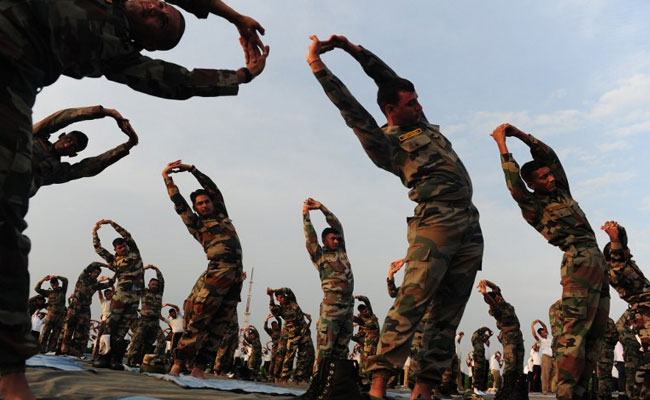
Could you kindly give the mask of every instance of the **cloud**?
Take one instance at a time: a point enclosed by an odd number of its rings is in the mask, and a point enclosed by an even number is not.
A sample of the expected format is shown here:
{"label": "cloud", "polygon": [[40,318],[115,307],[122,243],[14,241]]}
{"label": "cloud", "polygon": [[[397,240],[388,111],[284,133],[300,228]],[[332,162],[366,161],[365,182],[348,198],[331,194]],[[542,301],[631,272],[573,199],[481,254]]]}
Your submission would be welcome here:
{"label": "cloud", "polygon": [[650,105],[650,75],[646,74],[637,74],[633,76],[619,81],[617,87],[602,94],[591,112],[590,117],[597,121],[613,117],[620,118],[623,116],[627,120],[650,115],[648,111],[648,105]]}
{"label": "cloud", "polygon": [[602,151],[603,152],[608,152],[612,151],[625,149],[629,147],[628,143],[624,141],[617,141],[613,142],[608,142],[597,145],[598,149]]}

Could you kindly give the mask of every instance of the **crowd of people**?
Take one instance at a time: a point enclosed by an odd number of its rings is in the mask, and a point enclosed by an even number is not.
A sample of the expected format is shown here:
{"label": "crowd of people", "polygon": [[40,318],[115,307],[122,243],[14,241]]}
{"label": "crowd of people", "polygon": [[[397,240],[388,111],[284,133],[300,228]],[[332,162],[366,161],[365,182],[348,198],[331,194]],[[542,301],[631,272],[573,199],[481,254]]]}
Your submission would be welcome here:
{"label": "crowd of people", "polygon": [[[389,295],[395,299],[381,327],[368,297],[354,294],[353,270],[347,254],[343,225],[325,205],[311,198],[304,200],[302,214],[307,252],[319,275],[323,297],[315,327],[316,347],[311,338],[312,316],[302,310],[291,288],[267,289],[270,313],[263,326],[271,338],[270,350],[261,344],[260,331],[251,325],[239,327],[237,307],[245,278],[241,243],[218,186],[194,165],[175,160],[166,165],[161,173],[173,207],[191,236],[201,244],[208,262],[181,307],[163,302],[165,282],[161,268],[146,264],[133,236],[114,220],[102,219],[92,227],[93,246],[102,262],[93,262],[81,271],[71,295],[67,298],[68,278],[49,274],[36,284],[37,296],[28,299],[27,255],[31,244],[23,233],[29,200],[43,186],[93,176],[127,155],[139,139],[129,122],[116,111],[99,106],[63,110],[32,126],[31,109],[38,92],[62,74],[76,78],[103,76],[151,95],[173,99],[237,94],[239,84],[249,83],[263,71],[270,49],[258,38],[263,29],[256,20],[238,13],[220,1],[175,3],[202,19],[213,13],[233,23],[239,31],[247,65],[236,71],[199,69],[191,70],[145,56],[140,51],[173,49],[184,32],[185,20],[173,6],[156,0],[134,0],[101,3],[72,0],[40,2],[6,0],[0,12],[1,65],[0,120],[3,131],[0,146],[0,310],[1,320],[0,389],[3,398],[33,399],[25,378],[25,360],[38,351],[80,356],[91,350],[96,368],[123,369],[123,364],[149,371],[205,378],[206,373],[310,384],[302,399],[384,399],[389,385],[407,384],[413,399],[433,399],[465,388],[455,347],[464,336],[456,332],[481,267],[484,243],[469,173],[441,130],[424,116],[414,84],[401,77],[372,52],[336,34],[324,41],[312,35],[306,61],[314,76],[376,166],[399,177],[417,206],[408,221],[407,255],[391,263],[387,283]],[[648,311],[650,284],[631,257],[625,230],[614,220],[602,225],[610,240],[603,252],[598,248],[594,231],[570,190],[568,178],[556,153],[546,143],[508,123],[493,130],[507,186],[525,221],[565,253],[561,268],[562,298],[549,309],[550,332],[541,319],[531,323],[535,340],[525,372],[525,349],[519,319],[496,283],[481,279],[477,287],[496,322],[501,348],[488,363],[486,348],[495,332],[482,326],[471,335],[471,387],[475,396],[487,391],[490,370],[497,399],[527,399],[529,390],[554,393],[560,400],[590,399],[592,375],[597,370],[598,396],[611,399],[613,347],[623,342],[626,383],[619,396],[637,399],[650,397],[650,318]],[[381,127],[325,64],[320,55],[338,49],[349,54],[378,86],[377,103],[388,122]],[[52,134],[70,123],[107,116],[114,118],[129,140],[106,153],[71,164],[60,159],[75,156],[87,146],[88,137],[76,130],[50,140]],[[609,317],[610,284],[630,306],[616,324]],[[171,176],[178,173],[191,173],[201,187],[185,199]],[[533,160],[519,167],[506,143],[516,138],[529,147]],[[110,250],[103,247],[98,231],[109,225],[117,234]],[[322,212],[329,226],[318,235],[309,215],[314,209]],[[90,307],[95,291],[102,306],[102,318],[92,321]],[[404,281],[398,289],[393,274],[405,267]],[[245,366],[234,353],[246,349]],[[145,270],[157,274],[145,284]],[[160,326],[161,319],[170,327],[166,334]]]}

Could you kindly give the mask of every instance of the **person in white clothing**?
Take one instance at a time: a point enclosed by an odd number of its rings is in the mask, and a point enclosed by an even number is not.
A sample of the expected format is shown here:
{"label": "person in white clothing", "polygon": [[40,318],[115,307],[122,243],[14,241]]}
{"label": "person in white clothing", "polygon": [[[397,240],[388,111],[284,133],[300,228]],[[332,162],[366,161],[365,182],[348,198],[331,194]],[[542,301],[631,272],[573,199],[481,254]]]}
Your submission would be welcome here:
{"label": "person in white clothing", "polygon": [[44,319],[47,313],[41,309],[35,311],[31,318],[31,326],[32,324],[31,332],[37,341],[40,336],[44,322]]}
{"label": "person in white clothing", "polygon": [[172,331],[171,346],[172,353],[177,346],[177,345],[184,331],[183,324],[183,315],[180,311],[180,308],[176,305],[169,303],[163,303],[161,307],[170,307],[167,318],[161,319],[168,324]]}
{"label": "person in white clothing", "polygon": [[[552,393],[553,366],[554,362],[553,361],[552,340],[548,333],[547,326],[539,319],[533,322],[531,326],[532,333],[535,340],[538,344],[540,348],[541,358],[541,390],[544,395]],[[541,327],[536,330],[535,327],[538,322]]]}
{"label": "person in white clothing", "polygon": [[500,351],[496,351],[490,358],[490,369],[492,374],[493,380],[492,390],[495,394],[501,386],[501,369],[503,365],[503,361],[502,356]]}
{"label": "person in white clothing", "polygon": [[532,374],[531,391],[534,392],[541,392],[541,358],[539,350],[539,343],[534,343],[530,353],[533,363],[532,370],[533,376]]}

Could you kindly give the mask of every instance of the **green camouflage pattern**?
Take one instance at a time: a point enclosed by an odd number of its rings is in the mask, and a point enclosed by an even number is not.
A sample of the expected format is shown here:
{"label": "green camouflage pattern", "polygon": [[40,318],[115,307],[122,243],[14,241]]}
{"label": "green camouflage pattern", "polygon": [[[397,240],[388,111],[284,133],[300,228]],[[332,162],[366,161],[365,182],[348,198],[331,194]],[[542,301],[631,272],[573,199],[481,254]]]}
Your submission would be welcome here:
{"label": "green camouflage pattern", "polygon": [[129,154],[130,146],[126,144],[122,144],[97,156],[86,158],[77,163],[72,164],[61,161],[61,156],[56,154],[53,143],[49,140],[51,134],[74,122],[99,118],[103,116],[102,106],[91,106],[93,107],[72,108],[59,111],[51,115],[34,125],[33,140],[32,169],[32,187],[29,196],[34,196],[39,189],[45,185],[59,184],[82,178],[95,176],[111,165]]}
{"label": "green camouflage pattern", "polygon": [[[261,364],[262,360],[262,349],[259,332],[257,330],[254,326],[249,326],[244,337],[243,341],[251,350],[248,361],[247,366],[251,374],[251,378],[254,379],[257,377]],[[253,340],[247,336],[252,333],[254,336]]]}
{"label": "green camouflage pattern", "polygon": [[41,351],[45,352],[58,351],[57,342],[62,331],[65,320],[66,312],[66,295],[68,284],[67,278],[63,277],[58,277],[62,284],[56,289],[42,289],[43,280],[39,280],[34,289],[37,293],[47,298],[48,305],[47,310],[48,312],[44,320],[39,340]]}
{"label": "green camouflage pattern", "polygon": [[317,339],[316,360],[313,373],[316,374],[322,360],[329,358],[338,359],[347,359],[348,346],[353,333],[353,302],[349,305],[341,304],[329,304],[322,302],[320,306],[320,316],[316,326],[317,332]]}
{"label": "green camouflage pattern", "polygon": [[268,320],[265,320],[264,325],[264,329],[267,334],[271,337],[272,344],[271,351],[271,358],[268,373],[271,379],[279,378],[279,373],[277,365],[282,363],[279,359],[279,352],[281,344],[283,328],[283,324],[281,318],[276,318],[278,328],[274,329],[268,326]]}
{"label": "green camouflage pattern", "polygon": [[395,298],[397,297],[398,289],[395,283],[394,278],[392,279],[389,277],[387,277],[387,289],[388,293],[391,298]]}
{"label": "green camouflage pattern", "polygon": [[216,353],[214,373],[221,375],[231,371],[233,366],[234,358],[234,354],[237,348],[239,341],[239,332],[238,315],[236,309],[232,316],[229,324],[225,331]]}
{"label": "green camouflage pattern", "polygon": [[539,232],[551,244],[560,248],[565,252],[561,268],[563,328],[557,340],[556,366],[558,371],[558,399],[570,399],[584,394],[599,356],[601,339],[604,333],[609,311],[609,295],[605,260],[597,245],[594,233],[584,213],[571,195],[568,179],[559,159],[551,148],[531,135],[527,135],[523,141],[529,146],[533,159],[547,166],[555,178],[556,190],[552,195],[530,192],[521,178],[518,165],[510,153],[501,155],[501,161],[508,189],[520,208],[524,219]]}
{"label": "green camouflage pattern", "polygon": [[631,257],[626,257],[625,252],[620,243],[616,242],[611,244],[610,251],[610,259],[608,262],[608,269],[609,283],[617,292],[622,299],[632,306],[639,305],[650,307],[650,282],[644,275],[642,271]]}
{"label": "green camouflage pattern", "polygon": [[[549,307],[549,318],[550,326],[552,337],[552,342],[551,344],[554,357],[554,366],[555,364],[555,358],[557,354],[557,338],[561,335],[563,326],[563,318],[561,306],[562,302],[561,298],[558,300]],[[555,366],[553,369],[552,385],[551,383],[552,388],[556,388],[558,380],[558,370]]]}
{"label": "green camouflage pattern", "polygon": [[[40,295],[33,296],[28,299],[28,311],[29,315],[33,315],[37,310],[44,309],[48,306],[46,302],[45,297],[39,294]],[[42,299],[44,302],[42,306],[37,303],[39,303],[39,299]]]}
{"label": "green camouflage pattern", "polygon": [[280,338],[277,347],[276,355],[272,361],[271,368],[272,375],[276,380],[280,380],[282,375],[282,369],[286,353],[286,349],[287,337],[286,327],[283,327],[282,329]]}
{"label": "green camouflage pattern", "polygon": [[[642,356],[639,343],[636,337],[636,334],[632,326],[632,321],[633,315],[632,311],[628,309],[619,318],[616,323],[616,328],[619,335],[619,340],[622,344],[624,349],[624,356],[626,383],[624,394],[631,399],[639,399],[640,387],[636,381],[637,370],[641,364]],[[624,392],[619,389],[619,394]]]}
{"label": "green camouflage pattern", "polygon": [[473,348],[473,358],[474,364],[472,377],[473,379],[473,387],[479,390],[483,391],[487,390],[487,381],[489,368],[488,361],[486,357],[484,344],[489,338],[490,329],[486,327],[482,327],[473,332],[471,339],[471,343]]}
{"label": "green camouflage pattern", "polygon": [[148,287],[144,289],[141,298],[141,303],[140,314],[127,355],[129,365],[138,365],[142,363],[144,355],[151,352],[152,345],[162,333],[159,320],[160,320],[165,283],[163,275],[159,270],[154,269],[158,283],[157,289],[153,290]]}
{"label": "green camouflage pattern", "polygon": [[361,373],[365,375],[368,364],[368,358],[376,354],[380,335],[380,328],[377,316],[374,313],[369,299],[365,296],[358,296],[358,300],[362,302],[367,308],[370,313],[366,316],[360,313],[354,317],[353,322],[358,325],[358,331],[355,337],[354,341],[360,343],[362,348],[359,368]]}
{"label": "green camouflage pattern", "polygon": [[618,333],[614,321],[608,317],[606,330],[602,340],[599,359],[597,365],[598,391],[599,399],[612,399],[612,370],[614,363],[614,349],[618,341]]}
{"label": "green camouflage pattern", "polygon": [[159,270],[156,270],[156,278],[158,281],[158,286],[156,290],[152,290],[148,288],[145,288],[141,297],[141,304],[140,315],[144,317],[149,317],[158,319],[161,316],[162,302],[165,285],[165,281],[163,275]]}
{"label": "green camouflage pattern", "polygon": [[504,365],[502,375],[511,374],[516,377],[523,375],[523,366],[525,353],[523,335],[520,328],[520,324],[513,306],[504,299],[502,304],[490,304],[489,314],[495,318],[497,328],[501,331],[497,337],[501,343],[503,348],[503,357]]}

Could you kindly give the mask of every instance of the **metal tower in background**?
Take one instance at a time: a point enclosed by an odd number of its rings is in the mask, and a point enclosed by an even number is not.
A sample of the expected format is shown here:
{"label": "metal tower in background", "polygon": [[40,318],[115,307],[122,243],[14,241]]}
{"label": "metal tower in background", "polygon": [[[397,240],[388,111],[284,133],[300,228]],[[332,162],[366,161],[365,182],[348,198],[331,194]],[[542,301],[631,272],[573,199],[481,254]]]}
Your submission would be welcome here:
{"label": "metal tower in background", "polygon": [[246,308],[244,313],[243,328],[243,332],[244,330],[245,332],[249,325],[250,309],[251,300],[252,294],[253,276],[254,272],[254,266],[251,270],[250,278],[249,283],[249,287],[247,299]]}

